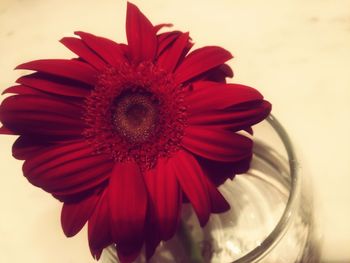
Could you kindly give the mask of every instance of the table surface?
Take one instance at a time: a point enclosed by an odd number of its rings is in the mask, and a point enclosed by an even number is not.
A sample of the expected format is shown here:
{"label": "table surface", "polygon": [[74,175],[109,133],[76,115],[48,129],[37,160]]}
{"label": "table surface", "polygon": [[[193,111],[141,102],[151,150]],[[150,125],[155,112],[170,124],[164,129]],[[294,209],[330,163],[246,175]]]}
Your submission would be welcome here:
{"label": "table surface", "polygon": [[[188,1],[152,0],[144,1],[134,1],[154,23],[173,22],[179,30],[190,31],[197,47],[208,45],[220,45],[228,49],[236,56],[230,64],[235,72],[234,82],[257,87],[273,105],[273,112],[288,130],[300,156],[303,174],[311,179],[313,184],[317,224],[323,237],[322,248],[324,262],[350,262],[350,227],[349,192],[350,178],[350,135],[350,0],[313,0],[305,1],[269,0],[265,1],[253,0],[194,0]],[[95,1],[79,0],[62,1],[56,0],[0,0],[0,90],[12,85],[14,81],[22,72],[11,70],[18,64],[33,59],[71,57],[71,53],[56,41],[65,36],[69,36],[77,29],[105,36],[125,43],[124,25],[126,1],[114,0]],[[55,262],[94,262],[88,252],[86,229],[74,238],[66,239],[60,227],[60,204],[43,191],[30,185],[21,174],[21,163],[10,156],[13,138],[2,136],[0,140],[1,149],[0,156],[1,175],[0,180],[0,262],[33,262],[38,263]]]}

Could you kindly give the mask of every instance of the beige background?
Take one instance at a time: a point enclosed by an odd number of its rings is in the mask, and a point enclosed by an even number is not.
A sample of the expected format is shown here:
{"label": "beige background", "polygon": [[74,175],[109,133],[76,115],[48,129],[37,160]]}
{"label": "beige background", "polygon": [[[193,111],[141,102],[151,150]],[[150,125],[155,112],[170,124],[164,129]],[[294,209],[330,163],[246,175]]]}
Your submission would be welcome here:
{"label": "beige background", "polygon": [[[350,112],[350,0],[210,0],[180,0],[176,1],[164,0],[134,1],[154,23],[173,22],[178,29],[189,30],[198,47],[208,44],[222,45],[234,54],[235,58],[231,63],[236,75],[234,81],[257,87],[273,104],[273,112],[288,129],[301,157],[304,174],[313,180],[318,223],[323,234],[323,262],[350,262],[350,212],[349,208],[350,194],[349,120]],[[0,0],[0,90],[10,86],[22,72],[12,70],[17,64],[33,59],[70,57],[71,53],[56,41],[62,37],[71,35],[74,30],[82,30],[102,35],[120,41],[125,41],[124,25],[126,2],[119,0],[88,1],[84,0]],[[71,239],[66,239],[59,226],[60,204],[44,192],[30,185],[21,174],[21,163],[11,157],[12,138],[0,136],[0,262],[8,263],[31,262],[35,263],[92,262],[87,246],[86,231]]]}

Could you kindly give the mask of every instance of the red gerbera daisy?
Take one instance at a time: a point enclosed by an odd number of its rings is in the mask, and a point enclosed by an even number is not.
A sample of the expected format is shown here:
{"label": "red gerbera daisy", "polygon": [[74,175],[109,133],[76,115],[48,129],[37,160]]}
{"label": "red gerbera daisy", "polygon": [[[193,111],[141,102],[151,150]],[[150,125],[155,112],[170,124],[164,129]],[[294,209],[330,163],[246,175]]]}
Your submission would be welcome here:
{"label": "red gerbera daisy", "polygon": [[126,26],[128,45],[119,44],[105,38],[82,32],[75,32],[81,38],[67,37],[60,40],[64,45],[78,55],[77,59],[68,60],[64,59],[37,60],[20,65],[16,68],[37,71],[17,79],[18,85],[9,88],[4,92],[15,94],[6,98],[0,106],[1,133],[20,135],[13,147],[13,157],[24,160],[23,173],[31,183],[45,190],[64,203],[61,218],[63,230],[67,236],[74,236],[88,222],[89,243],[93,256],[99,258],[103,249],[115,243],[118,255],[122,262],[130,262],[136,258],[145,243],[148,258],[152,255],[160,241],[170,239],[176,231],[182,203],[189,201],[195,210],[201,226],[205,225],[211,213],[220,213],[229,209],[229,205],[216,188],[227,179],[247,170],[252,156],[252,140],[238,131],[251,132],[251,126],[263,120],[270,112],[271,106],[256,89],[237,84],[226,84],[225,78],[234,75],[227,64],[223,64],[233,57],[227,50],[216,46],[208,46],[189,52],[193,45],[188,33],[177,31],[158,33],[164,25],[153,26],[134,4],[128,3]]}

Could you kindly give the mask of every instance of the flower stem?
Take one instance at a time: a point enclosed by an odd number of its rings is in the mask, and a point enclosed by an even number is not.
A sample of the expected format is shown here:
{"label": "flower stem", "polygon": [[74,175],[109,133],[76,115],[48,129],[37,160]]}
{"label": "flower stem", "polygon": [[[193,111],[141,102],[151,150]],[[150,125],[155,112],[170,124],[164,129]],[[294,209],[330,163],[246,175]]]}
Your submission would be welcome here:
{"label": "flower stem", "polygon": [[185,251],[188,256],[189,263],[204,263],[204,260],[200,248],[193,238],[189,229],[185,222],[181,219],[180,222],[179,229],[178,227],[177,235],[180,240],[183,247]]}

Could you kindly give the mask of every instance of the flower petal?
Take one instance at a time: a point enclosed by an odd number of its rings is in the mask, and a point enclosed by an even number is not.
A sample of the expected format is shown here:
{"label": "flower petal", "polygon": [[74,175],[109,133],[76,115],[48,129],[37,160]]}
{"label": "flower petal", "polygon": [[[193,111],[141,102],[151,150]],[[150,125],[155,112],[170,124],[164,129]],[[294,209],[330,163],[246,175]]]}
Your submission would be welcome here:
{"label": "flower petal", "polygon": [[235,175],[235,171],[234,167],[236,167],[236,163],[219,162],[199,157],[196,158],[200,165],[203,171],[210,181],[214,183],[215,186],[219,186],[224,183],[227,179],[233,179]]}
{"label": "flower petal", "polygon": [[192,85],[192,89],[189,90],[185,99],[186,99],[188,107],[188,112],[191,114],[198,113],[208,110],[219,110],[249,102],[261,101],[263,97],[256,89],[246,86],[238,84],[227,84],[208,81],[200,81],[196,82]]}
{"label": "flower petal", "polygon": [[97,71],[92,67],[86,63],[79,61],[75,60],[59,59],[43,59],[41,60],[36,60],[25,63],[20,65],[15,68],[18,69],[22,69],[33,70],[50,74],[57,76],[64,77],[75,80],[83,82],[90,85],[95,85]]}
{"label": "flower petal", "polygon": [[[62,99],[64,102],[77,105],[79,107],[83,106],[85,97],[73,96],[68,96],[55,93],[55,89],[53,93],[49,91],[48,92],[35,88],[24,85],[15,85],[4,90],[2,94],[28,95],[32,95],[43,98],[54,99]],[[89,90],[85,90],[86,94],[89,94]],[[50,88],[54,87],[54,82],[52,86],[47,86]],[[57,91],[61,92],[61,90]],[[64,93],[64,89],[63,91],[62,93]]]}
{"label": "flower petal", "polygon": [[109,178],[114,163],[106,156],[101,154],[97,155],[93,155],[93,150],[87,142],[82,140],[65,144],[50,146],[25,161],[23,167],[23,173],[31,183],[55,195],[65,197],[65,201],[69,200],[72,201],[70,197],[74,196],[78,196],[99,186]]}
{"label": "flower petal", "polygon": [[214,126],[218,128],[226,128],[235,131],[246,129],[250,126],[255,124],[267,117],[271,110],[271,104],[268,102],[263,100],[263,96],[255,89],[247,86],[236,84],[231,84],[217,83],[209,81],[200,81],[194,83],[188,92],[186,98],[188,106],[188,120],[190,125]]}
{"label": "flower petal", "polygon": [[155,215],[148,214],[147,217],[148,221],[153,221],[153,223],[149,224],[147,224],[146,228],[145,247],[146,260],[149,260],[154,254],[161,240],[160,233],[159,233],[157,224],[154,222],[156,222]]}
{"label": "flower petal", "polygon": [[207,185],[203,179],[204,175],[202,170],[195,158],[190,154],[183,150],[179,150],[170,160],[176,172],[176,176],[182,189],[188,198],[192,205],[198,217],[201,226],[204,226],[208,221],[211,209],[211,203],[209,195],[207,191]]}
{"label": "flower petal", "polygon": [[220,65],[231,59],[233,57],[230,52],[220,47],[214,46],[207,46],[202,48],[195,50],[189,54],[179,66],[175,72],[175,78],[178,83],[182,83],[188,80],[201,74],[202,73]]}
{"label": "flower petal", "polygon": [[14,85],[16,86],[12,86],[4,90],[2,94],[13,94],[30,95],[38,95],[45,96],[45,94],[44,93],[39,91],[40,90],[33,89],[33,88],[22,85]]}
{"label": "flower petal", "polygon": [[155,57],[157,50],[157,43],[156,30],[153,26],[151,22],[145,17],[135,5],[128,2],[127,5],[126,31],[131,58],[135,62],[148,61],[152,61]]}
{"label": "flower petal", "polygon": [[245,103],[235,107],[231,107],[221,110],[211,110],[209,109],[201,111],[196,111],[195,114],[189,114],[188,119],[188,123],[191,125],[199,125],[224,128],[230,129],[232,131],[238,131],[246,128],[260,122],[267,117],[271,110],[271,104],[266,101],[255,101],[249,104]]}
{"label": "flower petal", "polygon": [[208,159],[217,161],[226,162],[236,162],[251,156],[253,143],[252,140],[244,136],[227,130],[221,129],[216,129],[211,127],[199,126],[188,126],[185,131],[185,135],[182,141],[183,147],[195,154]]}
{"label": "flower petal", "polygon": [[71,144],[72,144],[73,148],[74,146],[77,142],[80,142],[80,138],[79,140],[75,140],[53,141],[48,141],[43,139],[43,137],[36,137],[20,135],[15,142],[12,147],[12,153],[14,157],[15,158],[19,160],[24,160],[32,157],[36,155],[49,150],[57,146],[67,146]]}
{"label": "flower petal", "polygon": [[188,45],[189,39],[189,33],[184,33],[179,36],[171,47],[159,57],[158,62],[158,63],[161,67],[169,72],[173,72],[177,65],[183,53]]}
{"label": "flower petal", "polygon": [[72,203],[64,203],[61,213],[61,222],[62,228],[64,232],[67,237],[71,237],[77,234],[83,227],[90,217],[100,197],[99,194],[93,194],[80,201]]}
{"label": "flower petal", "polygon": [[2,126],[0,129],[0,134],[9,135],[16,135],[18,134],[12,131],[6,127]]}
{"label": "flower petal", "polygon": [[121,46],[113,41],[103,37],[96,36],[92,34],[80,31],[78,31],[74,33],[82,38],[81,39],[86,43],[87,47],[88,46],[93,50],[107,63],[113,66],[116,66],[126,61],[126,59],[124,55],[124,52]]}
{"label": "flower petal", "polygon": [[173,31],[169,32],[165,32],[158,35],[157,36],[158,45],[157,56],[158,56],[163,53],[163,51],[171,45],[178,37],[182,35],[182,32],[178,31]]}
{"label": "flower petal", "polygon": [[60,42],[73,52],[86,61],[95,68],[99,70],[103,69],[106,65],[102,59],[98,56],[80,39],[72,37],[65,37],[60,40]]}
{"label": "flower petal", "polygon": [[88,221],[88,235],[90,251],[94,258],[99,259],[102,253],[102,250],[113,243],[111,234],[110,215],[110,211],[108,199],[108,189],[105,189],[102,193],[97,205]]}
{"label": "flower petal", "polygon": [[37,138],[33,138],[26,136],[21,136],[17,138],[12,147],[12,153],[13,157],[19,160],[24,160],[39,153],[43,148],[43,146],[49,147],[47,146],[52,145]]}
{"label": "flower petal", "polygon": [[66,79],[54,77],[54,76],[37,72],[32,74],[23,76],[19,78],[16,82],[23,85],[37,89],[41,91],[59,95],[64,96],[76,97],[80,98],[84,98],[90,94],[91,87],[87,85],[84,85],[81,83]]}
{"label": "flower petal", "polygon": [[232,163],[214,161],[199,157],[196,158],[198,161],[205,174],[214,185],[218,187],[222,184],[228,179],[232,180],[235,176],[237,174],[245,173],[250,168],[250,164],[252,159],[252,155],[240,161]]}
{"label": "flower petal", "polygon": [[221,64],[221,65],[210,70],[206,72],[205,72],[197,78],[204,80],[216,82],[226,83],[226,78],[232,78],[234,74],[231,68],[231,67],[226,64]]}
{"label": "flower petal", "polygon": [[164,23],[156,25],[154,27],[155,32],[161,31],[160,30],[164,27],[173,27],[173,24],[169,23]]}
{"label": "flower petal", "polygon": [[223,196],[218,190],[212,182],[204,175],[202,178],[206,185],[211,204],[211,212],[214,213],[222,213],[227,211],[230,209],[230,205],[229,204]]}
{"label": "flower petal", "polygon": [[33,95],[17,95],[6,98],[2,103],[0,109],[0,120],[6,127],[21,134],[32,135],[76,137],[80,137],[85,125],[81,119],[82,109],[76,105],[64,101],[59,99],[45,97],[41,97]]}
{"label": "flower petal", "polygon": [[142,242],[141,242],[130,245],[117,245],[116,247],[118,258],[121,263],[131,263],[135,261],[135,260],[139,255],[141,251],[142,247]]}
{"label": "flower petal", "polygon": [[112,234],[113,239],[117,245],[118,256],[126,258],[134,257],[141,248],[144,238],[144,229],[146,217],[147,203],[147,198],[148,200],[145,184],[141,172],[137,164],[133,162],[126,162],[116,164],[113,170],[111,178],[109,182],[109,189],[108,196],[111,216]]}
{"label": "flower petal", "polygon": [[172,164],[166,159],[159,159],[156,168],[145,173],[145,179],[150,199],[150,203],[154,208],[155,215],[160,232],[162,240],[168,240],[174,235],[178,224],[180,213],[181,203],[182,205],[181,197],[181,193]]}

